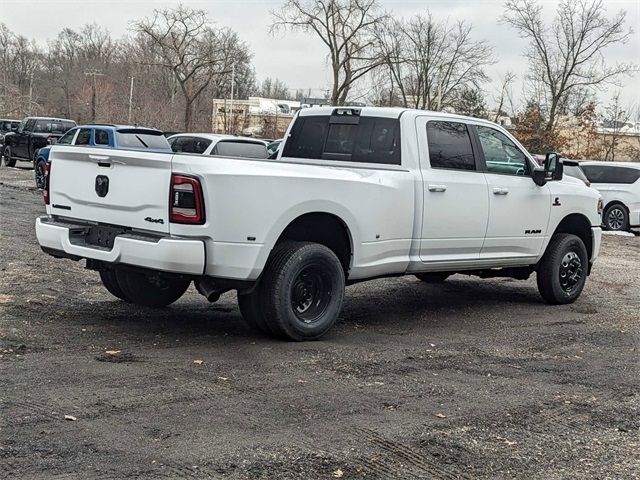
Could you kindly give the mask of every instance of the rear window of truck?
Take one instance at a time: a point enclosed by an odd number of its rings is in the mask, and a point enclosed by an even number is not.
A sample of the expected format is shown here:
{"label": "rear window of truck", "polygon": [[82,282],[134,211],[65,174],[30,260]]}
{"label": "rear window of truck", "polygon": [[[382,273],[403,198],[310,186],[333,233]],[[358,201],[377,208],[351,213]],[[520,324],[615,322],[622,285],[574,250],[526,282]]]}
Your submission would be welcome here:
{"label": "rear window of truck", "polygon": [[171,150],[171,148],[165,136],[160,132],[156,133],[154,132],[130,130],[120,130],[116,132],[116,139],[118,147],[142,149]]}
{"label": "rear window of truck", "polygon": [[259,143],[228,140],[218,141],[212,152],[213,155],[262,159],[266,159],[268,156],[266,145]]}
{"label": "rear window of truck", "polygon": [[400,125],[398,119],[377,117],[351,117],[342,121],[332,116],[323,116],[306,116],[298,117],[292,128],[290,137],[286,143],[283,153],[283,157],[318,159],[364,163],[401,165],[400,144]]}

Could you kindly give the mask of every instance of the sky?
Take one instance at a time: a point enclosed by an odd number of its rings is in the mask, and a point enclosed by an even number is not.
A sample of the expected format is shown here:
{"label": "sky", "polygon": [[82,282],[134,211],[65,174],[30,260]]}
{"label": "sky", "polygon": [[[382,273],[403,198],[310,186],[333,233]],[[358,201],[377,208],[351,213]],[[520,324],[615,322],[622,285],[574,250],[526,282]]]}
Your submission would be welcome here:
{"label": "sky", "polygon": [[[320,40],[310,34],[285,32],[273,35],[268,32],[272,19],[270,12],[281,7],[282,0],[181,0],[184,5],[204,10],[216,24],[233,28],[248,44],[254,56],[253,63],[259,80],[269,77],[281,78],[291,90],[312,89],[314,95],[326,91],[331,82],[326,60],[326,51]],[[94,22],[108,29],[115,38],[124,36],[132,21],[152,14],[155,8],[175,7],[180,1],[149,0],[0,0],[0,21],[13,31],[43,43],[53,38],[65,27],[79,29],[85,24]],[[509,26],[498,24],[505,0],[380,0],[382,7],[398,16],[407,17],[430,10],[436,20],[467,21],[474,26],[474,39],[487,41],[493,46],[498,62],[486,70],[495,84],[487,84],[484,89],[489,98],[497,94],[498,79],[507,71],[513,72],[518,76],[514,89],[514,97],[520,97],[522,81],[527,69],[526,61],[522,54],[527,45]],[[640,0],[604,0],[608,13],[612,15],[620,9],[627,10],[627,23],[634,31],[629,43],[607,49],[607,59],[612,62],[632,62],[640,64]],[[640,73],[631,78],[623,80],[623,88],[612,87],[599,95],[605,102],[619,89],[625,104],[637,106],[640,102]],[[546,14],[552,19],[558,0],[542,0]]]}

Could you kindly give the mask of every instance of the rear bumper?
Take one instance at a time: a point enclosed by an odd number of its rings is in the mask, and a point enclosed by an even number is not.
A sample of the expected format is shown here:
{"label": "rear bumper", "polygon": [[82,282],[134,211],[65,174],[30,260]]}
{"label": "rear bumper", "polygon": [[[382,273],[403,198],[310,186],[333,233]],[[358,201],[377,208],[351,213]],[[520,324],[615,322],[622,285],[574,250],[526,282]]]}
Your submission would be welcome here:
{"label": "rear bumper", "polygon": [[639,227],[640,225],[640,204],[638,204],[633,206],[630,208],[629,215],[629,223],[631,227]]}
{"label": "rear bumper", "polygon": [[[169,237],[143,237],[133,234],[125,234],[117,236],[111,249],[74,244],[70,240],[70,229],[74,228],[73,224],[58,222],[47,215],[36,219],[36,236],[41,247],[48,250],[63,252],[68,256],[96,260],[111,264],[124,264],[168,272],[201,276],[204,272],[206,255],[204,242],[200,240],[184,239]],[[77,225],[78,229],[85,225]]]}

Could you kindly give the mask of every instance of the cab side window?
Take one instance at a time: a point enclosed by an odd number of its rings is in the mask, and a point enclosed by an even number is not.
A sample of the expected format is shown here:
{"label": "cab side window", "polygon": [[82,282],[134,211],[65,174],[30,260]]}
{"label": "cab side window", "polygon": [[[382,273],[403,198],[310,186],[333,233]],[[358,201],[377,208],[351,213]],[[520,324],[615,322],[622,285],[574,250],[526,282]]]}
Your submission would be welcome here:
{"label": "cab side window", "polygon": [[94,132],[95,140],[95,144],[98,145],[109,145],[109,133],[105,130],[100,129],[96,129]]}
{"label": "cab side window", "polygon": [[429,152],[430,164],[432,168],[475,171],[476,165],[470,136],[467,125],[458,122],[440,121],[429,121],[427,124],[427,133]]}
{"label": "cab side window", "polygon": [[492,173],[523,176],[528,173],[528,163],[525,154],[508,137],[498,130],[489,127],[477,126],[476,128],[484,154],[487,169],[488,173]]}
{"label": "cab side window", "polygon": [[91,133],[91,129],[81,128],[83,129],[80,129],[77,137],[75,143],[75,145],[89,145],[90,143]]}

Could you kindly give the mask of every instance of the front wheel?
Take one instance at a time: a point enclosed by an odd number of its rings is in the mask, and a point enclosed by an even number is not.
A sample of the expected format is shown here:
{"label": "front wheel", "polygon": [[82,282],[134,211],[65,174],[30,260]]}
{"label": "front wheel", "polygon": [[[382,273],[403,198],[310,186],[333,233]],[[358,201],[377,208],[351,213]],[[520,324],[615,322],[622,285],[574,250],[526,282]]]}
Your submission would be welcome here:
{"label": "front wheel", "polygon": [[584,243],[579,237],[571,234],[556,234],[552,238],[537,268],[537,283],[540,294],[548,304],[565,304],[572,303],[580,296],[586,281],[589,260]]}
{"label": "front wheel", "polygon": [[306,242],[288,242],[283,244],[274,252],[267,265],[259,286],[259,305],[266,325],[273,334],[295,341],[316,340],[323,336],[335,323],[342,308],[345,286],[345,274],[341,263],[333,251],[321,244]]}
{"label": "front wheel", "polygon": [[606,229],[612,231],[625,231],[629,229],[629,217],[626,208],[620,204],[614,204],[607,208],[603,216],[604,224]]}
{"label": "front wheel", "polygon": [[177,301],[186,291],[190,284],[190,280],[177,277],[172,277],[156,272],[141,272],[119,268],[115,270],[116,284],[119,286],[124,298],[133,303],[151,307],[165,307]]}
{"label": "front wheel", "polygon": [[16,163],[16,159],[12,159],[12,152],[11,147],[7,146],[4,149],[2,165],[9,167],[14,167]]}

